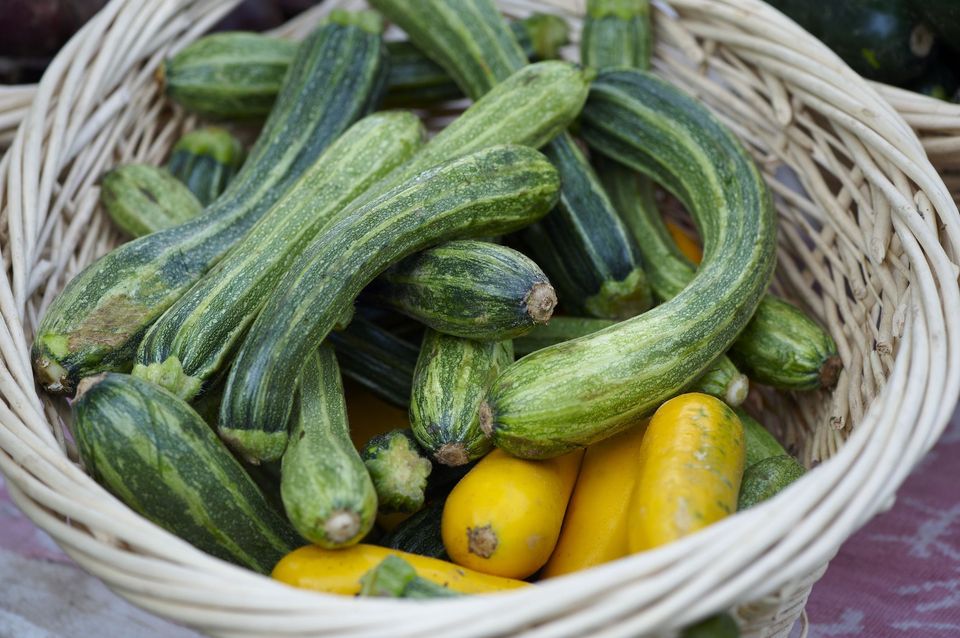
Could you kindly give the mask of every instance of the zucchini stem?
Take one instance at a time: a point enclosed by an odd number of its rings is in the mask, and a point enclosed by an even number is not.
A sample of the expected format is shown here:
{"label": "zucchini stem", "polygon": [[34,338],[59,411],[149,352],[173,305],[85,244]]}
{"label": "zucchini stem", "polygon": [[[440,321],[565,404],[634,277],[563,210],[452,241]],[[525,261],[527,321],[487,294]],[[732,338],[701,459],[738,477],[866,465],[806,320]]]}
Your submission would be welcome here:
{"label": "zucchini stem", "polygon": [[558,301],[553,286],[545,282],[539,282],[534,284],[526,296],[525,301],[527,312],[533,320],[535,324],[540,324],[547,323],[551,317]]}

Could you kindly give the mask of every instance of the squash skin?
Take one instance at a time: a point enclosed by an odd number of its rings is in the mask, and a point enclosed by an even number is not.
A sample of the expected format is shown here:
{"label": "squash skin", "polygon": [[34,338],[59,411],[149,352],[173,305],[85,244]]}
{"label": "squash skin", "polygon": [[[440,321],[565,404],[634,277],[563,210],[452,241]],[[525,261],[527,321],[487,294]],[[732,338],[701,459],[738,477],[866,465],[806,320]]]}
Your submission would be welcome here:
{"label": "squash skin", "polygon": [[182,136],[174,146],[166,168],[193,193],[204,206],[208,206],[222,193],[244,162],[246,154],[241,142],[224,129],[211,126],[192,131]]}
{"label": "squash skin", "polygon": [[203,206],[191,192],[171,174],[162,168],[140,164],[126,164],[115,168],[104,175],[101,183],[100,200],[113,222],[129,236],[136,238],[186,222],[198,216],[203,210]]}

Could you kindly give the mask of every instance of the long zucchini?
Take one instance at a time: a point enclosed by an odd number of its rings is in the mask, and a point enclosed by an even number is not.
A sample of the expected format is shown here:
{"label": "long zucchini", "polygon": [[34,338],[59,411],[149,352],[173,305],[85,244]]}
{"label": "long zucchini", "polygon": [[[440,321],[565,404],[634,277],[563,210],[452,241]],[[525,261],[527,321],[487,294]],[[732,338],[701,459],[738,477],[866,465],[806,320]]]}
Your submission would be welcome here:
{"label": "long zucchini", "polygon": [[188,223],[126,243],[87,267],[68,284],[43,316],[33,347],[33,361],[39,382],[50,392],[72,393],[79,379],[102,370],[130,370],[138,344],[147,328],[218,261],[351,123],[373,107],[382,81],[382,50],[379,34],[349,23],[349,18],[342,17],[319,28],[301,46],[274,109],[242,169],[225,192],[201,216]]}
{"label": "long zucchini", "polygon": [[524,334],[536,325],[545,323],[550,319],[557,300],[552,286],[538,265],[518,251],[488,242],[465,240],[443,244],[412,256],[390,268],[365,291],[364,297],[412,317],[437,331],[450,335],[479,340],[505,340]]}
{"label": "long zucchini", "polygon": [[601,71],[581,118],[581,132],[590,146],[665,185],[687,205],[704,237],[705,257],[694,278],[679,295],[642,315],[596,333],[538,351],[513,364],[495,382],[481,410],[481,423],[497,445],[516,455],[533,458],[551,457],[618,433],[696,379],[732,343],[759,303],[775,267],[775,218],[769,193],[759,172],[741,143],[701,103],[652,75],[634,70]]}
{"label": "long zucchini", "polygon": [[85,379],[72,406],[74,418],[73,430],[83,464],[93,477],[132,509],[205,552],[267,574],[284,555],[304,543],[284,519],[268,503],[256,485],[204,421],[187,404],[169,392],[129,375],[109,373]]}
{"label": "long zucchini", "polygon": [[[564,133],[547,146],[545,152],[561,174],[562,190],[559,205],[546,219],[524,235],[529,250],[557,287],[562,302],[599,316],[614,318],[630,317],[649,307],[651,297],[635,243],[600,186],[597,177],[570,136]],[[401,0],[372,0],[371,4],[406,31],[414,43],[449,72],[470,98],[477,99],[528,62],[492,0],[422,0],[414,3]]]}
{"label": "long zucchini", "polygon": [[289,392],[311,347],[327,335],[342,312],[371,280],[393,262],[441,241],[468,236],[484,236],[512,231],[541,217],[555,201],[560,182],[556,172],[539,152],[524,146],[495,146],[460,157],[420,173],[391,190],[338,216],[291,267],[251,328],[229,374],[219,424],[220,435],[245,457],[263,461],[278,457],[287,444],[287,421],[292,407]]}
{"label": "long zucchini", "polygon": [[188,400],[200,392],[226,365],[265,300],[293,261],[342,208],[411,156],[421,143],[424,133],[418,118],[408,112],[387,112],[370,115],[352,126],[318,158],[219,264],[176,302],[149,328],[138,350],[134,374],[161,384]]}
{"label": "long zucchini", "polygon": [[241,142],[224,129],[212,126],[191,131],[180,138],[174,146],[167,164],[167,169],[191,190],[204,206],[208,206],[224,191],[245,160],[245,151]]}
{"label": "long zucchini", "polygon": [[178,225],[194,218],[202,212],[203,206],[189,190],[167,171],[161,168],[140,164],[127,164],[119,166],[105,174],[101,182],[100,200],[113,222],[127,234],[135,238]]}
{"label": "long zucchini", "polygon": [[417,346],[361,316],[356,316],[345,329],[332,331],[326,338],[336,349],[343,375],[361,385],[381,399],[405,410],[409,404],[414,371],[419,353]]}

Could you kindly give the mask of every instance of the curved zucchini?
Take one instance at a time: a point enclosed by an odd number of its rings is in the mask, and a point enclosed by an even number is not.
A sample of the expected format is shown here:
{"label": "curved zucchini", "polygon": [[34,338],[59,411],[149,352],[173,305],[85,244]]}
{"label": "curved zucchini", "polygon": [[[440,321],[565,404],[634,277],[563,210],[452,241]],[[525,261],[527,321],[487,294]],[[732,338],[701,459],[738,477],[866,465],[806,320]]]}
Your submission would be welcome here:
{"label": "curved zucchini", "polygon": [[373,437],[364,447],[360,454],[376,490],[379,512],[384,513],[402,512],[407,513],[416,512],[422,508],[425,500],[424,494],[432,467],[430,460],[424,456],[412,434],[408,429],[397,429]]}
{"label": "curved zucchini", "polygon": [[293,423],[291,440],[283,456],[281,470],[281,495],[288,518],[300,534],[312,542],[329,549],[344,547],[357,543],[369,532],[375,521],[378,501],[373,482],[351,441],[338,365],[332,348],[323,344],[316,353],[309,356],[299,378],[298,405]]}
{"label": "curved zucchini", "polygon": [[393,262],[436,243],[460,237],[498,234],[514,230],[544,215],[556,198],[559,182],[556,172],[539,152],[523,146],[495,146],[460,157],[418,174],[386,193],[340,214],[289,269],[248,333],[228,377],[219,426],[220,435],[245,457],[264,461],[278,457],[286,446],[291,400],[289,392],[312,345],[326,337],[345,307],[351,305],[363,287]]}
{"label": "curved zucchini", "polygon": [[351,24],[330,23],[316,30],[300,47],[275,107],[243,167],[227,189],[200,217],[181,225],[126,243],[82,270],[56,298],[41,321],[33,347],[32,357],[39,382],[50,392],[71,393],[79,379],[102,370],[130,370],[138,344],[148,327],[185,292],[196,283],[254,224],[347,127],[375,105],[381,82],[382,49],[379,34]]}
{"label": "curved zucchini", "polygon": [[161,384],[189,400],[224,369],[269,294],[277,285],[291,263],[344,207],[392,170],[411,157],[422,141],[423,129],[418,118],[409,112],[386,112],[371,115],[354,124],[336,140],[219,263],[217,268],[198,282],[163,314],[148,330],[139,346],[134,374]]}
{"label": "curved zucchini", "polygon": [[442,514],[446,498],[445,496],[433,501],[399,525],[392,531],[380,539],[377,544],[385,547],[419,555],[445,560],[449,560],[442,540],[441,529]]}
{"label": "curved zucchini", "polygon": [[128,164],[119,166],[105,174],[101,182],[100,201],[115,224],[126,233],[135,238],[183,223],[198,216],[204,208],[190,191],[166,170],[153,166],[137,164]]}
{"label": "curved zucchini", "polygon": [[94,478],[133,510],[209,554],[265,574],[287,553],[303,543],[288,523],[269,504],[256,485],[200,416],[178,397],[143,380],[123,374],[109,373],[85,378],[72,405],[74,420],[73,430],[83,464]]}
{"label": "curved zucchini", "polygon": [[418,347],[408,341],[397,336],[373,322],[358,316],[344,329],[331,331],[327,339],[335,348],[344,376],[356,382],[384,401],[405,410],[409,405],[413,376],[419,352]]}
{"label": "curved zucchini", "polygon": [[762,177],[739,141],[699,102],[652,75],[634,70],[604,71],[594,83],[581,119],[581,130],[588,143],[636,171],[643,171],[672,190],[690,209],[704,237],[705,257],[696,275],[679,295],[642,315],[593,334],[538,351],[514,363],[495,382],[481,410],[481,424],[497,446],[527,458],[547,458],[616,434],[700,376],[737,336],[759,303],[775,267],[775,218],[770,196]]}
{"label": "curved zucchini", "polygon": [[463,465],[486,454],[493,447],[479,426],[478,408],[492,382],[514,360],[511,342],[477,341],[455,337],[428,330],[424,337],[413,381],[410,408],[410,425],[416,439],[439,463],[451,466]]}
{"label": "curved zucchini", "polygon": [[241,167],[245,158],[245,151],[241,142],[224,129],[216,127],[207,127],[192,131],[184,135],[174,146],[167,164],[167,169],[184,184],[185,184],[204,206],[208,206],[224,191],[230,181]]}
{"label": "curved zucchini", "polygon": [[377,279],[364,293],[365,297],[407,315],[442,333],[468,339],[485,340],[505,340],[524,334],[536,325],[546,323],[552,315],[556,302],[556,296],[546,276],[534,262],[518,251],[488,242],[464,240],[447,243],[418,253],[393,266]]}

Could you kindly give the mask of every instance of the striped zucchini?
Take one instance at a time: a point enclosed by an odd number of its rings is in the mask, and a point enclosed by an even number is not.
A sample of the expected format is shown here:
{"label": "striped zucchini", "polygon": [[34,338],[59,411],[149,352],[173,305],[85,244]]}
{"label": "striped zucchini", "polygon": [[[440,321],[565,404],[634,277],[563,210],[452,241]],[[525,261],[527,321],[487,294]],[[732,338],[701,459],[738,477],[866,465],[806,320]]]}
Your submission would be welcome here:
{"label": "striped zucchini", "polygon": [[189,132],[179,139],[173,148],[166,168],[190,190],[204,206],[209,206],[225,189],[242,165],[245,158],[245,151],[241,142],[224,129],[216,127],[206,127]]}
{"label": "striped zucchini", "polygon": [[269,293],[273,290],[291,263],[342,208],[412,155],[421,143],[424,133],[418,118],[409,112],[386,112],[371,115],[353,125],[317,159],[219,264],[217,268],[198,282],[163,314],[148,330],[139,347],[133,374],[158,383],[188,400],[195,396],[226,366]]}
{"label": "striped zucchini", "polygon": [[208,426],[187,404],[172,394],[145,381],[124,374],[108,373],[85,378],[72,405],[74,420],[73,430],[83,465],[97,481],[135,511],[207,553],[266,574],[285,554],[304,544],[282,516],[270,506],[256,485]]}
{"label": "striped zucchini", "polygon": [[289,269],[248,333],[228,377],[219,426],[220,435],[245,457],[263,461],[278,457],[286,446],[288,418],[292,407],[289,392],[312,345],[325,338],[343,310],[375,276],[392,263],[436,243],[460,237],[494,235],[514,230],[544,215],[556,198],[560,178],[539,152],[524,146],[496,146],[465,155],[416,175],[385,193],[347,210],[335,219]]}
{"label": "striped zucchini", "polygon": [[203,206],[190,191],[165,169],[139,164],[127,164],[119,166],[105,174],[101,182],[100,200],[109,216],[117,226],[127,234],[135,238],[183,223],[202,213]]}
{"label": "striped zucchini", "polygon": [[414,377],[409,414],[411,429],[418,442],[441,464],[453,466],[463,465],[482,456],[491,450],[492,445],[481,429],[478,416],[478,408],[492,382],[513,360],[512,342],[478,341],[449,336],[429,329],[424,336]]}
{"label": "striped zucchini", "polygon": [[553,288],[541,270],[534,262],[518,251],[488,242],[464,240],[447,243],[414,255],[393,266],[377,279],[364,293],[365,297],[409,316],[440,332],[450,335],[479,340],[505,340],[524,334],[536,325],[546,323],[551,317],[557,300]]}
{"label": "striped zucchini", "polygon": [[315,544],[331,549],[352,545],[360,541],[373,527],[377,510],[377,495],[370,477],[351,441],[339,368],[332,348],[323,344],[317,352],[308,356],[299,378],[298,407],[292,425],[292,438],[282,459],[281,478],[281,495],[288,518],[300,534]]}
{"label": "striped zucchini", "polygon": [[[524,234],[524,242],[556,286],[563,303],[599,316],[614,318],[630,317],[649,307],[651,298],[634,240],[618,217],[593,171],[571,137],[565,133],[549,144],[544,150],[561,174],[562,190],[558,208],[532,230]],[[397,0],[372,0],[372,4],[408,33],[412,42],[447,70],[470,97],[476,99],[527,63],[527,59],[492,0],[422,0],[416,3]]]}
{"label": "striped zucchini", "polygon": [[382,80],[381,66],[383,55],[379,34],[354,25],[333,22],[321,27],[302,44],[274,109],[244,166],[223,195],[199,217],[191,222],[126,243],[87,267],[68,284],[43,316],[33,347],[33,361],[39,382],[50,392],[71,393],[79,379],[102,370],[130,370],[139,341],[149,326],[216,263],[349,125],[374,106]]}
{"label": "striped zucchini", "polygon": [[357,316],[344,330],[330,332],[327,339],[336,349],[339,362],[344,376],[358,383],[386,402],[404,409],[409,406],[413,375],[419,353],[417,346],[361,316]]}
{"label": "striped zucchini", "polygon": [[428,479],[432,469],[432,463],[423,454],[409,429],[396,429],[373,437],[362,449],[361,457],[376,490],[379,512],[384,513],[404,512],[408,513],[415,512],[423,507]]}
{"label": "striped zucchini", "polygon": [[436,499],[402,523],[395,529],[380,539],[377,544],[393,549],[449,561],[441,536],[441,523],[444,504],[446,500],[446,495]]}
{"label": "striped zucchini", "polygon": [[581,117],[581,131],[589,145],[667,186],[691,210],[704,239],[706,254],[694,278],[678,296],[644,314],[588,336],[546,348],[517,361],[498,378],[481,408],[481,424],[497,446],[522,457],[545,458],[606,438],[634,424],[643,415],[690,384],[732,343],[759,303],[775,267],[775,218],[770,196],[761,175],[740,142],[702,104],[655,76],[636,70],[603,71],[592,86],[591,95]]}
{"label": "striped zucchini", "polygon": [[583,28],[581,34],[581,60],[583,64],[600,69],[616,67],[627,67],[645,70],[649,69],[653,45],[653,36],[650,21],[650,0],[588,0]]}

